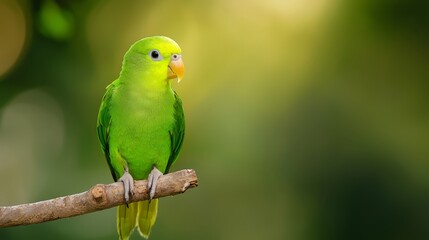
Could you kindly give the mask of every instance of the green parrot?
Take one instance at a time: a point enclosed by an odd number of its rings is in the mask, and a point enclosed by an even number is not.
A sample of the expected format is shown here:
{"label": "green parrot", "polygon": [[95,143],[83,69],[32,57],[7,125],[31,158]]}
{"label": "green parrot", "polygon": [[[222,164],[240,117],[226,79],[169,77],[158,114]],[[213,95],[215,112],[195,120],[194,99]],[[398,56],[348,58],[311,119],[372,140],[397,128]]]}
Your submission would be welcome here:
{"label": "green parrot", "polygon": [[107,88],[100,107],[97,124],[97,130],[100,143],[114,180],[123,182],[125,191],[124,196],[127,204],[133,192],[134,180],[148,179],[148,187],[151,200],[132,203],[118,207],[117,214],[117,228],[119,239],[128,239],[135,227],[139,230],[141,236],[148,238],[156,219],[158,206],[158,199],[153,199],[158,179],[162,175],[168,172],[171,166],[176,160],[181,149],[185,130],[185,123],[181,100],[171,87],[171,80],[176,79],[180,81],[184,75],[184,67],[181,55],[181,49],[175,41],[169,38],[161,36],[154,36],[141,39],[133,44],[125,54],[119,78],[111,83]]}

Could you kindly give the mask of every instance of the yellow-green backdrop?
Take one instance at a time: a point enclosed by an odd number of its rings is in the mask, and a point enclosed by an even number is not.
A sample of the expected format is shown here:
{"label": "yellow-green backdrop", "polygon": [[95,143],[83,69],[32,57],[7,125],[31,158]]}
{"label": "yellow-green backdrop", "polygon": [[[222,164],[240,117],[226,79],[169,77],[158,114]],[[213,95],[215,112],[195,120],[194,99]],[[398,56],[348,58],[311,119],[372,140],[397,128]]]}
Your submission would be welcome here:
{"label": "yellow-green backdrop", "polygon": [[[11,205],[42,200],[83,191],[97,183],[110,183],[112,179],[98,143],[95,128],[98,109],[105,87],[118,76],[123,54],[134,41],[150,35],[166,35],[176,40],[182,48],[186,71],[185,80],[173,86],[183,99],[187,125],[185,142],[179,159],[172,169],[194,168],[199,175],[200,186],[180,196],[161,199],[158,219],[150,239],[205,239],[209,240],[268,239],[312,240],[317,239],[429,239],[428,215],[429,211],[429,5],[427,1],[383,0],[342,1],[338,0],[156,1],[1,0],[0,5],[0,205]],[[36,225],[0,229],[0,239],[116,239],[115,209]]]}

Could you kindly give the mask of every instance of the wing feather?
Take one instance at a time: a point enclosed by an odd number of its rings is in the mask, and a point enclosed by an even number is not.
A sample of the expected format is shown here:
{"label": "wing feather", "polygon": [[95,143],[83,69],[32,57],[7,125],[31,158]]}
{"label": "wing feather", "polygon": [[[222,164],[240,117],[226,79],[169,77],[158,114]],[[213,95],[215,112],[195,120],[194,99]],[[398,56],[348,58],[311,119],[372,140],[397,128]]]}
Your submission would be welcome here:
{"label": "wing feather", "polygon": [[165,173],[168,173],[172,164],[176,161],[182,146],[185,132],[185,119],[183,110],[182,106],[182,102],[179,96],[174,92],[174,95],[176,100],[174,106],[174,118],[175,122],[173,125],[172,129],[170,130],[171,152],[167,165]]}
{"label": "wing feather", "polygon": [[115,88],[117,84],[117,81],[114,82],[107,86],[105,95],[103,97],[99,112],[97,123],[97,132],[101,147],[104,153],[113,178],[116,182],[118,177],[117,177],[111,163],[109,147],[109,132],[111,124],[111,120],[110,107],[112,96]]}

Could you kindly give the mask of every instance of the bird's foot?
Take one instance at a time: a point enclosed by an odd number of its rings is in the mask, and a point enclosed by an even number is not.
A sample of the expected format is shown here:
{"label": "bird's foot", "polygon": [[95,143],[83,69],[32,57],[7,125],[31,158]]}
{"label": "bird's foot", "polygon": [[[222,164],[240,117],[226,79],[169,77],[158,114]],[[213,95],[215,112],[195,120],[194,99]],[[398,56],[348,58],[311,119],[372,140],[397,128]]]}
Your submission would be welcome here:
{"label": "bird's foot", "polygon": [[159,177],[163,175],[164,174],[160,171],[154,166],[148,177],[148,188],[149,192],[150,200],[152,200],[155,194],[155,192],[157,184]]}
{"label": "bird's foot", "polygon": [[124,185],[124,195],[127,206],[128,204],[130,199],[130,195],[133,195],[134,193],[134,180],[130,173],[126,170],[125,170],[123,175],[122,176],[118,181],[122,181]]}

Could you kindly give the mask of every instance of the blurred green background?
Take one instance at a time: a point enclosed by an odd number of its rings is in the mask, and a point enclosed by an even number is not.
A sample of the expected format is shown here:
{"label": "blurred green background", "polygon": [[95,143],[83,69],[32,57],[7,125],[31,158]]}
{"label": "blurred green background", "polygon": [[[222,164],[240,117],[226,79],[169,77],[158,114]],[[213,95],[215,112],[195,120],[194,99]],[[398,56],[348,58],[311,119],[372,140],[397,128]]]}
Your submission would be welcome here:
{"label": "blurred green background", "polygon": [[[98,143],[95,128],[99,105],[106,86],[118,76],[123,55],[131,44],[141,38],[153,35],[166,35],[176,40],[182,48],[186,69],[185,80],[173,86],[183,100],[187,124],[187,132],[181,156],[172,169],[195,168],[199,176],[201,186],[182,195],[161,199],[158,219],[150,239],[288,239],[299,240],[330,239],[429,239],[429,1],[363,0],[350,1],[328,0],[168,1],[0,0],[0,205],[11,205],[37,201],[84,191],[96,183],[110,183],[112,179]],[[0,229],[0,239],[110,239],[117,239],[115,224],[115,208],[91,214],[35,225]]]}

